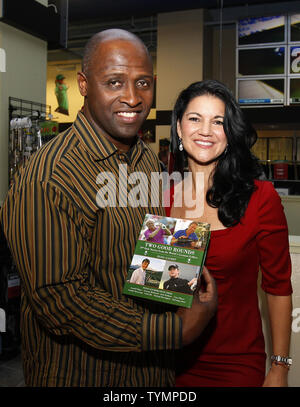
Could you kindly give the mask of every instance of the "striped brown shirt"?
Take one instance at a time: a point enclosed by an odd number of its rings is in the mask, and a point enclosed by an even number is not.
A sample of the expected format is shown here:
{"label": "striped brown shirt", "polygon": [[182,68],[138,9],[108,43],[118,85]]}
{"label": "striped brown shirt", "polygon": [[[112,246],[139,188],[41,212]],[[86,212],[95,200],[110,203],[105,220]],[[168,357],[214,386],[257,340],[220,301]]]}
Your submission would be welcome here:
{"label": "striped brown shirt", "polygon": [[[22,280],[21,324],[23,364],[26,384],[30,386],[172,386],[174,381],[174,349],[180,348],[181,336],[180,318],[162,304],[134,300],[121,293],[145,213],[164,214],[162,207],[151,207],[150,188],[142,188],[148,199],[148,206],[125,205],[126,200],[133,202],[135,184],[122,176],[118,183],[120,168],[127,170],[128,175],[137,172],[145,173],[149,181],[152,172],[159,172],[159,163],[152,150],[139,139],[130,151],[130,156],[120,153],[113,144],[94,130],[80,111],[77,118],[72,126],[40,149],[23,170],[9,192],[0,216],[7,239]],[[106,172],[118,182],[102,183],[101,176]],[[114,205],[104,205],[108,197]]]}

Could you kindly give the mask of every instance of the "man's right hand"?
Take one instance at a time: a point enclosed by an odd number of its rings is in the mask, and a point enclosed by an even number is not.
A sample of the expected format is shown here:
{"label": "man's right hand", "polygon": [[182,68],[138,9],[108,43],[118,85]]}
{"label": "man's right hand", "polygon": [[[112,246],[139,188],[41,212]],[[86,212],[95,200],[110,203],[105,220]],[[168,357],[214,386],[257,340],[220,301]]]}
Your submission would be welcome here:
{"label": "man's right hand", "polygon": [[196,289],[194,295],[193,303],[191,308],[184,308],[182,307],[178,308],[177,313],[182,319],[182,347],[190,344],[201,335],[204,329],[217,310],[217,290],[215,282],[213,278],[205,267],[203,269],[202,275],[206,284],[205,291],[201,291],[199,285]]}

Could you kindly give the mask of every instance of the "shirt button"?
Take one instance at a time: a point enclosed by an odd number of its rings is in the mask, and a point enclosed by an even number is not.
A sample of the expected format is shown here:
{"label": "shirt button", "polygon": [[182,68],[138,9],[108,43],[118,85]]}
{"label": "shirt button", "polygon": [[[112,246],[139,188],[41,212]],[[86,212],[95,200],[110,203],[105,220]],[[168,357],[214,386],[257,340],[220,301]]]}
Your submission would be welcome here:
{"label": "shirt button", "polygon": [[118,153],[118,159],[122,162],[124,162],[128,164],[129,165],[130,165],[130,161],[127,155],[123,153]]}

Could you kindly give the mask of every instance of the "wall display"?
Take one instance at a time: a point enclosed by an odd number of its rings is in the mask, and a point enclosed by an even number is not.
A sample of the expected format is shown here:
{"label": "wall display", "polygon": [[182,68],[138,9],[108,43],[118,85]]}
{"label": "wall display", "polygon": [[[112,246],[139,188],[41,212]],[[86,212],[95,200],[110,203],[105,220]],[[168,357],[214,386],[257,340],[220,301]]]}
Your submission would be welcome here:
{"label": "wall display", "polygon": [[[300,14],[280,16],[268,17],[260,17],[241,20],[237,24],[236,74],[236,93],[239,103],[245,106],[254,104],[258,106],[269,104],[291,105],[300,103]],[[248,79],[245,82],[240,79],[244,77]]]}
{"label": "wall display", "polygon": [[290,61],[289,65],[290,67],[289,73],[292,74],[299,74],[300,72],[300,43],[298,46],[294,46],[290,47],[290,51],[289,55],[290,57]]}
{"label": "wall display", "polygon": [[256,48],[238,49],[238,76],[240,76],[277,75],[284,74],[285,70],[285,47],[268,47],[266,48]]}
{"label": "wall display", "polygon": [[300,14],[295,14],[297,15],[291,15],[290,20],[290,41],[293,42],[300,42]]}
{"label": "wall display", "polygon": [[263,44],[277,42],[283,42],[285,39],[285,20],[284,16],[269,16],[267,17],[262,17],[243,19],[238,22],[238,46],[244,45]]}
{"label": "wall display", "polygon": [[289,100],[290,104],[299,104],[300,102],[300,78],[290,78],[289,83]]}
{"label": "wall display", "polygon": [[285,83],[284,79],[279,78],[277,79],[260,79],[238,80],[237,83],[238,98],[238,102],[243,105],[248,104],[262,105],[271,104],[283,104],[284,100],[284,93]]}

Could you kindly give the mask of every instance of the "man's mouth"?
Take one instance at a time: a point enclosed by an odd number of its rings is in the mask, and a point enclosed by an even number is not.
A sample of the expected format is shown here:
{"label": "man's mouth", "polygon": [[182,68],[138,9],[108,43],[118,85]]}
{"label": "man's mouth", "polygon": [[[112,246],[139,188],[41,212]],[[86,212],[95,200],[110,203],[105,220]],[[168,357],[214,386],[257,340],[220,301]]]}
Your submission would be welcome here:
{"label": "man's mouth", "polygon": [[117,112],[117,114],[119,117],[131,119],[136,118],[138,114],[138,112]]}
{"label": "man's mouth", "polygon": [[127,123],[133,123],[137,120],[139,112],[117,112],[117,117],[121,119],[122,122]]}

